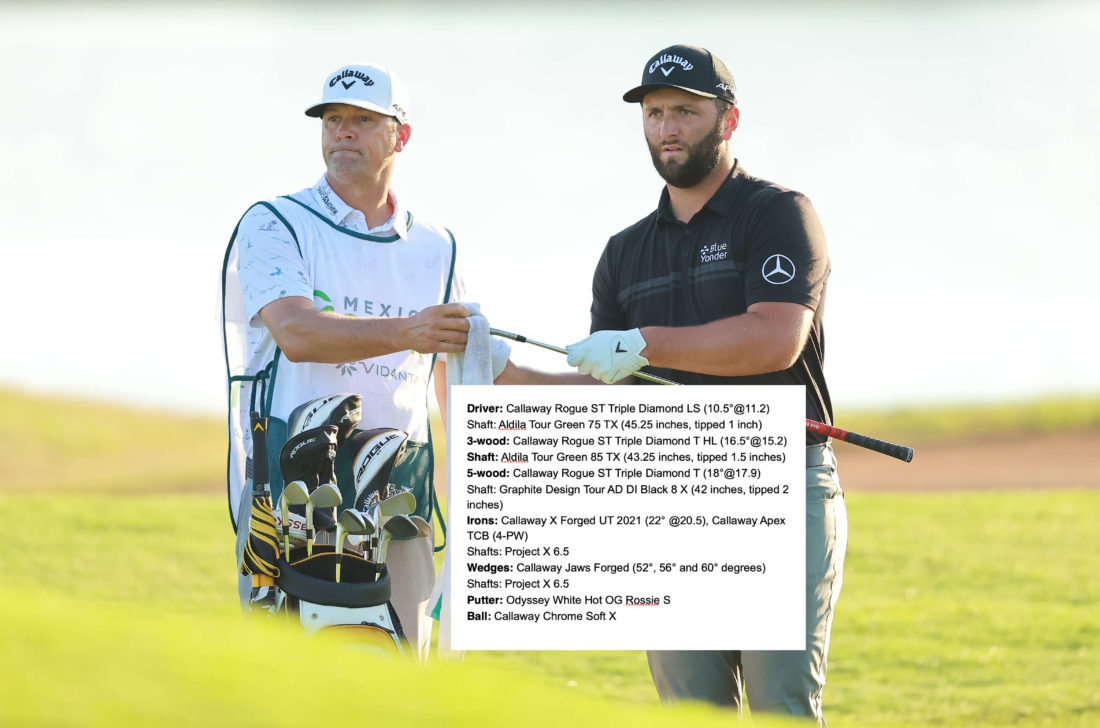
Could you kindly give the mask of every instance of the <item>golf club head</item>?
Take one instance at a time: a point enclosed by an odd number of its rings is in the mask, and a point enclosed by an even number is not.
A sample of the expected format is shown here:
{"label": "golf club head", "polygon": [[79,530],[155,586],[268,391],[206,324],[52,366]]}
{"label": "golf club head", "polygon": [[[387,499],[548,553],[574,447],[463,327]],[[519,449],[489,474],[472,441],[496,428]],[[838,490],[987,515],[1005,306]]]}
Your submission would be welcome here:
{"label": "golf club head", "polygon": [[415,537],[418,533],[418,528],[407,515],[396,515],[385,521],[380,541],[378,560],[379,564],[385,563],[389,545],[393,538],[406,539]]}
{"label": "golf club head", "polygon": [[419,533],[419,527],[406,515],[396,515],[385,522],[384,529],[390,536],[404,539],[416,537]]}
{"label": "golf club head", "polygon": [[375,527],[365,514],[349,508],[341,513],[338,519],[338,529],[342,529],[348,537],[348,544],[353,547],[357,547],[364,542],[364,537],[374,533]]}
{"label": "golf club head", "polygon": [[431,537],[433,533],[431,526],[423,517],[416,515],[411,515],[410,520],[418,527],[418,537]]}
{"label": "golf club head", "polygon": [[387,518],[402,515],[406,516],[411,514],[415,511],[416,505],[416,500],[412,492],[405,490],[397,493],[383,500],[379,505],[381,515]]}
{"label": "golf club head", "polygon": [[337,486],[332,483],[325,483],[309,494],[309,503],[315,508],[332,508],[338,506],[342,500],[342,496]]}
{"label": "golf club head", "polygon": [[292,437],[314,427],[337,426],[337,445],[342,444],[361,420],[361,396],[353,393],[338,393],[315,399],[304,403],[295,408],[288,418],[288,433]]}
{"label": "golf club head", "polygon": [[336,522],[336,518],[334,509],[342,503],[342,494],[337,486],[330,482],[319,486],[310,495],[310,504],[314,510],[313,517],[315,532],[328,531],[332,530]]}
{"label": "golf club head", "polygon": [[295,480],[286,484],[282,496],[289,505],[305,505],[309,500],[309,495],[305,483],[299,480]]}
{"label": "golf club head", "polygon": [[341,513],[338,519],[338,527],[342,529],[345,534],[354,535],[367,535],[373,533],[375,529],[375,525],[361,512],[351,509],[347,509]]}
{"label": "golf club head", "polygon": [[339,489],[331,483],[325,483],[317,488],[309,495],[306,507],[307,553],[312,556],[312,548],[315,531],[316,509],[321,507],[322,519],[321,529],[327,529],[336,521],[330,510],[340,503],[342,499]]}
{"label": "golf club head", "polygon": [[352,448],[352,472],[354,477],[355,491],[352,507],[361,511],[366,509],[372,502],[376,502],[387,495],[386,490],[392,469],[404,458],[406,444],[408,437],[405,432],[390,428],[376,428],[369,430],[356,430],[348,439],[344,446]]}
{"label": "golf club head", "polygon": [[[308,503],[309,497],[306,485],[303,481],[295,480],[286,484],[280,497],[280,502],[291,507],[285,509],[299,517],[306,515],[303,507]],[[292,531],[289,517],[284,517],[283,521],[284,537],[284,551],[289,555]],[[299,544],[305,535],[301,530],[293,532],[293,540]],[[282,508],[280,513],[282,517]]]}

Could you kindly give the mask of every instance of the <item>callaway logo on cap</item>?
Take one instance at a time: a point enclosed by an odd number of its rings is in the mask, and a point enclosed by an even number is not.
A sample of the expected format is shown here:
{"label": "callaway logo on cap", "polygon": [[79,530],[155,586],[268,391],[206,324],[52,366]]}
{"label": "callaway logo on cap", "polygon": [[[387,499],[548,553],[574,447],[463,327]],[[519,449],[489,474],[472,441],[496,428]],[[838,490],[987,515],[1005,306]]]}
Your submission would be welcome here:
{"label": "callaway logo on cap", "polygon": [[736,104],[736,88],[732,76],[722,61],[705,49],[696,46],[674,45],[660,51],[649,60],[643,70],[641,84],[623,95],[624,101],[631,103],[641,102],[647,93],[658,88],[676,88],[705,97],[720,98]]}
{"label": "callaway logo on cap", "polygon": [[345,66],[333,72],[325,79],[321,102],[311,106],[304,111],[307,116],[320,117],[326,104],[347,104],[395,117],[400,124],[408,123],[408,100],[404,84],[385,66],[370,64]]}

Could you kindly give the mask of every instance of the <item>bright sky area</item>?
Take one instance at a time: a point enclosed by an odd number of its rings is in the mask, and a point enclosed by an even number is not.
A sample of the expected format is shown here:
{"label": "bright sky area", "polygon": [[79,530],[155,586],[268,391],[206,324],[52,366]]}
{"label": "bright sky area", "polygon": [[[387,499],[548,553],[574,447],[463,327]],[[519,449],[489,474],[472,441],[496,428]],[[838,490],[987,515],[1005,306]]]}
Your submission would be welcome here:
{"label": "bright sky area", "polygon": [[[325,74],[348,62],[386,62],[403,77],[412,97],[412,144],[398,157],[397,192],[415,213],[453,229],[469,289],[495,326],[563,347],[587,334],[592,269],[608,237],[652,210],[662,185],[645,152],[638,108],[620,101],[652,53],[675,42],[705,46],[725,60],[738,85],[742,122],[734,137],[735,153],[749,172],[808,194],[824,225],[834,269],[828,286],[826,372],[836,408],[1004,399],[1100,389],[1096,333],[1100,181],[1099,4],[773,4],[766,10],[729,3],[566,4],[553,11],[521,11],[504,4],[454,5],[412,2],[374,8],[362,4],[168,5],[5,4],[0,10],[0,195],[0,238],[8,257],[1,297],[6,343],[0,356],[0,383],[197,412],[221,412],[225,394],[215,295],[223,252],[233,226],[250,203],[310,186],[322,173],[318,122],[301,111],[319,98]],[[517,361],[563,371],[561,356],[516,344]]]}

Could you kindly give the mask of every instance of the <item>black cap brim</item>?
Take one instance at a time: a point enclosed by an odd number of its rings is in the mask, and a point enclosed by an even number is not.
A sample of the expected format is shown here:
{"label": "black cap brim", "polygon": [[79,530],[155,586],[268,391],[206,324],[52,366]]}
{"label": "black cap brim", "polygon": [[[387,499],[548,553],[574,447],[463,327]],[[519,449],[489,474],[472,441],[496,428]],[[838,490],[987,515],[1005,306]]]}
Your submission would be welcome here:
{"label": "black cap brim", "polygon": [[705,98],[719,98],[716,94],[705,93],[692,88],[671,84],[648,84],[636,87],[628,91],[622,97],[625,102],[632,103],[640,103],[649,92],[663,88],[675,88]]}

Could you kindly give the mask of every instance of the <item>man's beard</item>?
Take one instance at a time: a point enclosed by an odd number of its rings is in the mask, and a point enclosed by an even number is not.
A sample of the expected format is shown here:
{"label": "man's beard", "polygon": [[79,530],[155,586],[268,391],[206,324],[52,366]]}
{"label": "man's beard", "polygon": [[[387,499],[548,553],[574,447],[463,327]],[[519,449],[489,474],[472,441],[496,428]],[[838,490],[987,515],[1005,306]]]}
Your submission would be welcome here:
{"label": "man's beard", "polygon": [[686,159],[682,162],[663,162],[660,157],[660,142],[656,145],[649,144],[652,162],[661,177],[671,186],[683,189],[694,187],[704,180],[718,164],[721,154],[721,144],[722,120],[721,115],[714,130],[697,143],[689,145],[680,140],[679,144],[685,147]]}

